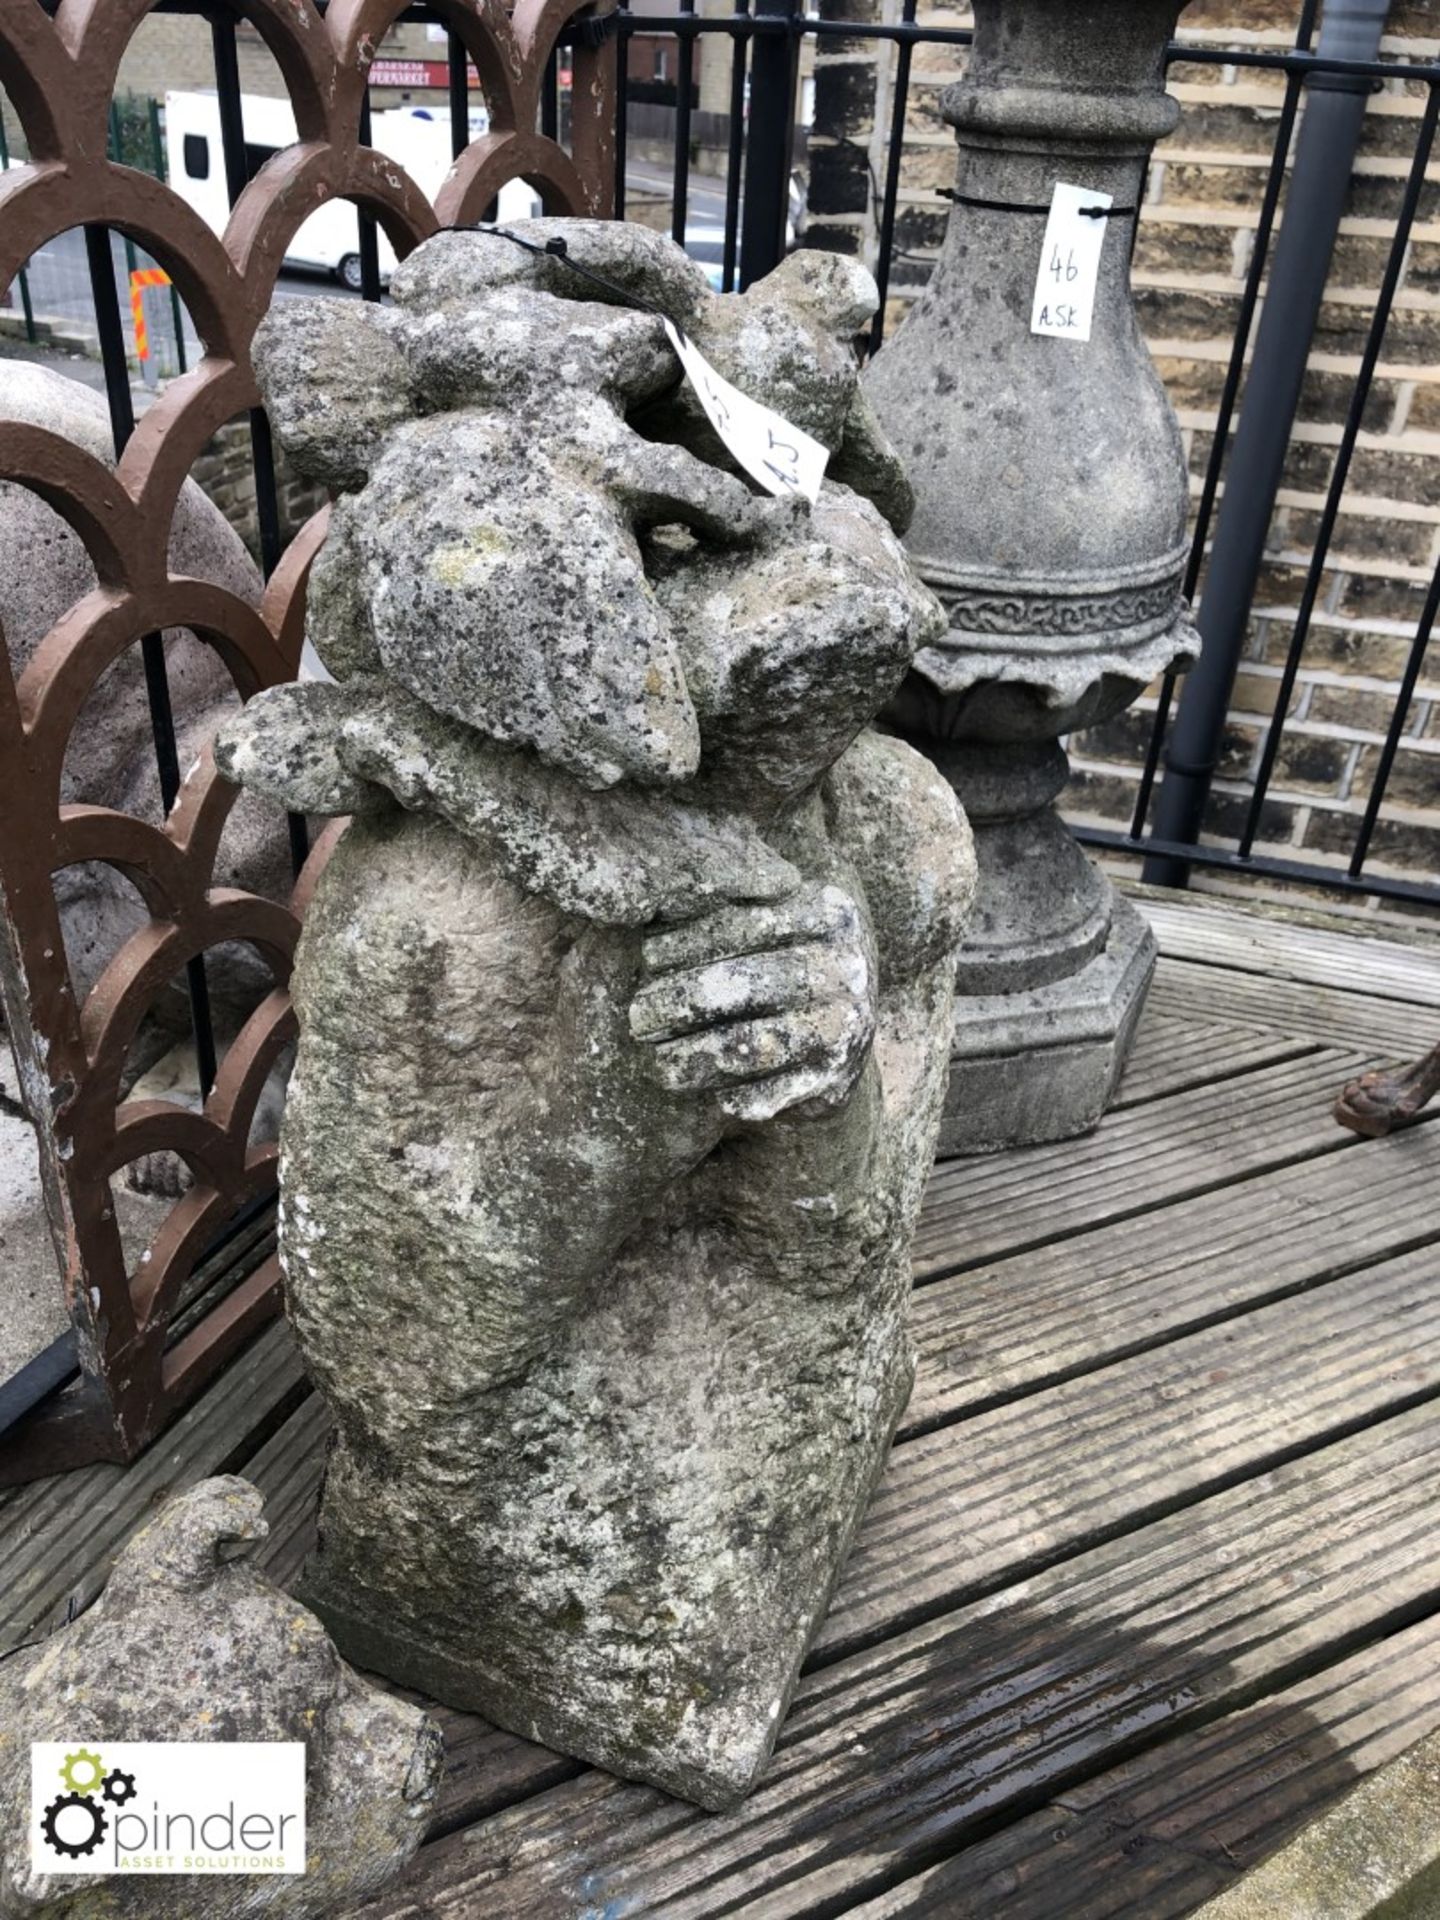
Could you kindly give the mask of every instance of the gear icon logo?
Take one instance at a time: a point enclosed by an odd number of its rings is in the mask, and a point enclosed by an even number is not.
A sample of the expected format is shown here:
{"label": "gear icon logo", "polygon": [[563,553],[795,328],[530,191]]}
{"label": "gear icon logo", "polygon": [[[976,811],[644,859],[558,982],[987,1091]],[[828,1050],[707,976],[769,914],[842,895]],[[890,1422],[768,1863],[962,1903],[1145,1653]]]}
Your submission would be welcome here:
{"label": "gear icon logo", "polygon": [[[108,1828],[108,1819],[102,1805],[93,1798],[91,1791],[71,1791],[57,1796],[46,1809],[41,1824],[43,1836],[55,1853],[67,1858],[80,1858],[90,1855],[100,1845]],[[66,1821],[62,1832],[62,1818]]]}
{"label": "gear icon logo", "polygon": [[113,1805],[122,1806],[134,1798],[137,1791],[134,1776],[120,1769],[115,1769],[107,1774],[102,1783],[102,1793],[105,1800]]}
{"label": "gear icon logo", "polygon": [[76,1752],[67,1755],[60,1769],[60,1776],[69,1794],[84,1796],[93,1794],[102,1784],[106,1770],[99,1754],[83,1747]]}

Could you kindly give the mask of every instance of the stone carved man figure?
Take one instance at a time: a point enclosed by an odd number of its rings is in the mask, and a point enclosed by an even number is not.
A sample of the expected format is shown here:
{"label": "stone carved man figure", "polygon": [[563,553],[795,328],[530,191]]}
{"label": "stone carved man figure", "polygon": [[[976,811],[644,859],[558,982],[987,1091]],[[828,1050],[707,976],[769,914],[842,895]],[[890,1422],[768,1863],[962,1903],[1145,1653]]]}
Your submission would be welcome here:
{"label": "stone carved man figure", "polygon": [[[954,948],[974,878],[967,832],[947,786],[918,754],[866,727],[943,619],[872,500],[901,521],[908,490],[860,395],[848,344],[875,300],[868,275],[829,255],[798,255],[745,296],[716,299],[680,251],[638,227],[543,220],[515,230],[535,243],[565,239],[569,260],[526,252],[490,232],[440,235],[399,269],[387,310],[287,302],[262,331],[256,362],[276,429],[296,465],[339,490],[331,532],[312,581],[309,636],[337,681],[262,694],[220,739],[230,776],[302,811],[356,816],[322,876],[294,979],[303,1036],[283,1132],[283,1248],[291,1319],[338,1427],[305,1594],[352,1659],[551,1744],[715,1807],[734,1803],[761,1768],[912,1383],[904,1314],[911,1232],[932,1153],[948,1045]],[[760,496],[735,472],[686,388],[656,310],[681,324],[726,377],[824,441],[835,457],[819,504]]]}

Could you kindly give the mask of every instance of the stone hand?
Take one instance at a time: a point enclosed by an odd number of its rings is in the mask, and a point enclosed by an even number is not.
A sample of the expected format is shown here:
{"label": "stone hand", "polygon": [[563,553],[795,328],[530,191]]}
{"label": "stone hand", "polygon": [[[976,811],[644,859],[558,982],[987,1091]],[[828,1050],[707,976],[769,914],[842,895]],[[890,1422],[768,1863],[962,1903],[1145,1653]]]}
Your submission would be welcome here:
{"label": "stone hand", "polygon": [[728,906],[647,936],[642,950],[647,979],[633,999],[629,1014],[632,1036],[650,1049],[654,1075],[672,1093],[718,1093],[722,1111],[732,1118],[759,1122],[808,1100],[836,1105],[853,1087],[874,1034],[876,969],[868,926],[853,900],[837,886],[808,886],[778,905]]}

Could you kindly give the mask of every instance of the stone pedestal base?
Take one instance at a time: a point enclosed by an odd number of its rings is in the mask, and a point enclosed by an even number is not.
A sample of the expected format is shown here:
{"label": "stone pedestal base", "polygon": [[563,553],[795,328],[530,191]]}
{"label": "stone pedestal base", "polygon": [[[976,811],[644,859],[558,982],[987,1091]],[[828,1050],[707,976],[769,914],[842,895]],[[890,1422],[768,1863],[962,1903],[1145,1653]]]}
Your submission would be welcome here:
{"label": "stone pedestal base", "polygon": [[1117,896],[1106,946],[1077,972],[1046,985],[1014,993],[958,997],[950,1076],[938,1149],[940,1159],[1074,1137],[1095,1128],[1114,1093],[1153,973],[1158,949],[1147,923],[1130,903]]}

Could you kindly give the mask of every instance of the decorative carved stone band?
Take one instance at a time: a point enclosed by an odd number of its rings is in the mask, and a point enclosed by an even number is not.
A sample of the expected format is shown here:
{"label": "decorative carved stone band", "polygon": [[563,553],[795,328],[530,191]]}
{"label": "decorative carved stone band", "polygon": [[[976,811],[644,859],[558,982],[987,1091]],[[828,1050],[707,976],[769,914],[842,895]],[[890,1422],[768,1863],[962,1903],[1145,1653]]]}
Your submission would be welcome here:
{"label": "decorative carved stone band", "polygon": [[1097,634],[1112,643],[1121,635],[1142,639],[1173,626],[1182,610],[1186,548],[1177,548],[1154,563],[1091,577],[1031,581],[1015,576],[990,576],[971,569],[956,569],[922,554],[913,556],[917,568],[951,613],[951,634],[939,643],[946,648],[982,644],[986,635],[1017,636],[1042,646],[1045,640]]}

